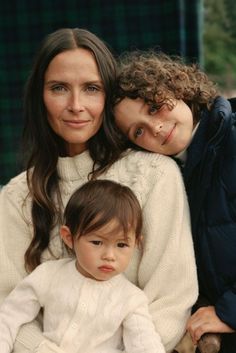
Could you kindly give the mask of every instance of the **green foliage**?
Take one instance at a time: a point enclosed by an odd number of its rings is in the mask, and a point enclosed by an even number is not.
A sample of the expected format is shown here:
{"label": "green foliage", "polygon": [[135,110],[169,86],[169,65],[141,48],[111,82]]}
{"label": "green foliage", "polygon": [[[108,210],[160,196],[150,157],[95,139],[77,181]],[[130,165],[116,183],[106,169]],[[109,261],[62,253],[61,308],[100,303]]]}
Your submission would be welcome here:
{"label": "green foliage", "polygon": [[236,20],[236,4],[235,0],[204,0],[204,29],[203,34],[205,71],[218,83],[222,90],[231,91],[236,89]]}

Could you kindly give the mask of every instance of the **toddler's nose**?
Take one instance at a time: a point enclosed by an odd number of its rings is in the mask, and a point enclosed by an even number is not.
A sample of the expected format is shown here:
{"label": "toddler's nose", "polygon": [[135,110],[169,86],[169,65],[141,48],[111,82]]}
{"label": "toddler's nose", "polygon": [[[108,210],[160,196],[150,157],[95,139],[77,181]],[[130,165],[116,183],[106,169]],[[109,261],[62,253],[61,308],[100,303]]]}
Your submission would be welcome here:
{"label": "toddler's nose", "polygon": [[115,260],[115,256],[114,252],[112,248],[108,248],[104,251],[103,255],[103,259],[109,261],[113,261]]}

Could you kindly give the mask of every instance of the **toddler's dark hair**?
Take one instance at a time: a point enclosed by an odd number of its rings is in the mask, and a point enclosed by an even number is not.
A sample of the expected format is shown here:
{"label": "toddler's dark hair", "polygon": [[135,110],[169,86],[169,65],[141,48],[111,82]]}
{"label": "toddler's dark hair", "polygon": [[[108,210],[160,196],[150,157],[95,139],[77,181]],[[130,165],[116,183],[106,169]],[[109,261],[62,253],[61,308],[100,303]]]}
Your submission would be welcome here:
{"label": "toddler's dark hair", "polygon": [[65,209],[64,216],[64,224],[68,226],[73,236],[78,237],[99,229],[115,218],[118,222],[119,226],[124,232],[125,237],[130,228],[134,229],[136,238],[139,242],[141,236],[142,222],[142,211],[138,199],[130,188],[110,180],[90,180],[75,191],[69,200]]}

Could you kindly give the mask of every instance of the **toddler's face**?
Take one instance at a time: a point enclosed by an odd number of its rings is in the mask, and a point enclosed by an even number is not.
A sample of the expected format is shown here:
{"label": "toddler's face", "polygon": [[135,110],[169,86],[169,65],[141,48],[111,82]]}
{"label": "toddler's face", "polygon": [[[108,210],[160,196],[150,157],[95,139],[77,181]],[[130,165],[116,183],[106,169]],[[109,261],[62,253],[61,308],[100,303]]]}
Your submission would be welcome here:
{"label": "toddler's face", "polygon": [[74,249],[77,260],[76,265],[80,273],[87,277],[102,281],[107,280],[125,271],[131,259],[136,243],[134,229],[130,229],[126,237],[125,238],[123,230],[116,220],[112,220],[107,224],[103,226],[99,229],[90,233],[80,236],[74,243]]}
{"label": "toddler's face", "polygon": [[124,134],[135,144],[147,150],[166,155],[174,155],[185,149],[190,144],[193,127],[193,115],[188,105],[181,100],[176,100],[176,104],[171,111],[165,104],[160,110],[156,109],[154,105],[149,105],[139,98],[135,99],[131,99],[126,97],[114,107],[116,124]]}

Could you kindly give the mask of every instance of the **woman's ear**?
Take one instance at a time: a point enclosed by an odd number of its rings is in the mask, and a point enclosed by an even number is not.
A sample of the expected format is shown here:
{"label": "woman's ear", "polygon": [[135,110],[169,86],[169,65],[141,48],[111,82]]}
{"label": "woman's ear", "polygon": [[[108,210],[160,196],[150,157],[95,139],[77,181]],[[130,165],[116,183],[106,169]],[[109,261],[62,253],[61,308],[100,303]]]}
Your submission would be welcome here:
{"label": "woman's ear", "polygon": [[62,239],[67,246],[71,249],[73,249],[73,237],[70,231],[69,227],[68,227],[64,225],[62,226],[61,226],[60,230],[60,234]]}

